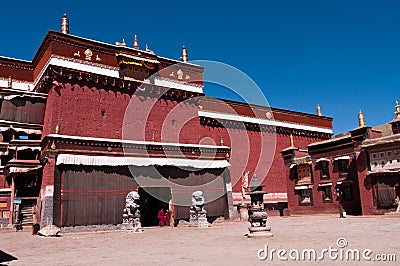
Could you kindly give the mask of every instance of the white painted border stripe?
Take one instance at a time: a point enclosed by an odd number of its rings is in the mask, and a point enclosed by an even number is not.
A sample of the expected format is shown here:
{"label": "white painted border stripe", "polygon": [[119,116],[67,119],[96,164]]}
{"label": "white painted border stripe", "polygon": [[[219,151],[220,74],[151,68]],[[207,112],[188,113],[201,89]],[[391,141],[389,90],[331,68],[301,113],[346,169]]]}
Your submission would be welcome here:
{"label": "white painted border stripe", "polygon": [[331,134],[333,133],[332,129],[324,128],[320,127],[303,125],[286,122],[256,118],[230,114],[220,113],[207,111],[203,111],[199,110],[198,115],[203,117],[207,117],[215,119],[219,119],[237,121],[252,123],[256,124],[272,126],[290,128],[304,130],[308,131],[312,131]]}
{"label": "white painted border stripe", "polygon": [[[46,70],[50,65],[68,68],[80,71],[102,75],[115,78],[120,78],[119,68],[113,67],[108,66],[76,59],[62,57],[60,56],[52,55],[41,72],[38,76],[34,84],[36,85],[40,79],[44,74]],[[155,79],[154,85],[178,89],[181,90],[199,93],[203,93],[202,87],[198,86],[194,86],[186,84],[158,79]]]}
{"label": "white painted border stripe", "polygon": [[[24,81],[14,80],[13,78],[12,83],[12,88],[15,89],[25,91],[29,91],[29,89],[33,90],[33,83],[28,82]],[[8,78],[1,78],[0,76],[0,87],[8,88]]]}
{"label": "white painted border stripe", "polygon": [[178,89],[181,90],[189,91],[199,93],[203,93],[203,91],[202,87],[198,86],[195,86],[167,80],[155,78],[154,80],[154,84],[160,86]]}
{"label": "white painted border stripe", "polygon": [[117,143],[139,145],[150,145],[171,146],[180,147],[184,148],[189,147],[193,148],[216,149],[230,149],[230,147],[226,146],[207,145],[197,144],[193,144],[173,143],[161,142],[139,141],[130,140],[118,139],[111,139],[103,138],[87,137],[79,136],[65,135],[53,134],[49,134],[48,137],[51,138],[72,139],[76,140],[91,141],[101,141],[113,143]]}
{"label": "white painted border stripe", "polygon": [[69,59],[61,57],[52,57],[49,61],[49,65],[51,65],[63,67],[81,71],[103,75],[110,77],[119,78],[119,72],[117,68],[103,67],[94,65],[93,63],[89,63],[77,62],[77,60]]}

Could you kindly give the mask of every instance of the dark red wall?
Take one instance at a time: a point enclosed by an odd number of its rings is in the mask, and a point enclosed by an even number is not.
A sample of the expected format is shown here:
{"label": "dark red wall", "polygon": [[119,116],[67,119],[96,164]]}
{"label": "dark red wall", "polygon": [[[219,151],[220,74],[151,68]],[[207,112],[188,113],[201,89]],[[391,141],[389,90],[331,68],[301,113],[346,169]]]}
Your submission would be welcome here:
{"label": "dark red wall", "polygon": [[[206,126],[201,124],[198,115],[199,106],[189,102],[179,102],[161,99],[155,99],[148,97],[139,97],[108,90],[84,87],[69,84],[65,84],[61,89],[51,88],[47,101],[43,133],[43,137],[55,132],[56,124],[60,123],[60,134],[90,137],[121,139],[124,131],[124,139],[168,142],[197,144],[220,145],[222,137],[224,145],[231,147],[230,166],[233,192],[241,192],[240,181],[244,170],[250,170],[250,179],[255,172],[265,186],[267,192],[286,193],[286,178],[284,164],[279,151],[291,145],[289,135],[227,128]],[[307,145],[322,139],[294,136],[295,146],[305,150]]]}

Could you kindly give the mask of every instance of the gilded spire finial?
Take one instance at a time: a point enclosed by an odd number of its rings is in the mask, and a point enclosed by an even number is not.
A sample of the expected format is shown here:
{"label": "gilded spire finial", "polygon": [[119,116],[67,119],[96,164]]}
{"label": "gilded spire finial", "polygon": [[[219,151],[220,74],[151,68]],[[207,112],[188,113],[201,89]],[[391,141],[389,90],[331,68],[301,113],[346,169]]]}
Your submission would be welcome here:
{"label": "gilded spire finial", "polygon": [[188,62],[188,55],[187,50],[185,46],[183,46],[182,49],[182,61],[184,62]]}
{"label": "gilded spire finial", "polygon": [[294,141],[293,134],[290,134],[290,147],[294,147]]}
{"label": "gilded spire finial", "polygon": [[69,23],[68,18],[66,13],[65,12],[62,18],[61,29],[61,33],[68,34],[69,34]]}
{"label": "gilded spire finial", "polygon": [[364,115],[363,114],[361,110],[360,109],[358,117],[359,121],[359,127],[364,127],[365,125]]}
{"label": "gilded spire finial", "polygon": [[60,132],[60,125],[58,122],[55,128],[55,134],[59,134]]}
{"label": "gilded spire finial", "polygon": [[322,113],[321,108],[319,103],[317,106],[317,114],[318,116],[322,116]]}
{"label": "gilded spire finial", "polygon": [[8,81],[8,87],[11,88],[12,86],[12,78],[13,77],[9,76]]}
{"label": "gilded spire finial", "polygon": [[396,113],[395,111],[396,117],[396,118],[400,118],[400,108],[398,100],[396,100],[396,107],[395,105],[396,109]]}
{"label": "gilded spire finial", "polygon": [[134,41],[133,48],[135,49],[139,49],[139,47],[138,38],[136,34],[134,36]]}

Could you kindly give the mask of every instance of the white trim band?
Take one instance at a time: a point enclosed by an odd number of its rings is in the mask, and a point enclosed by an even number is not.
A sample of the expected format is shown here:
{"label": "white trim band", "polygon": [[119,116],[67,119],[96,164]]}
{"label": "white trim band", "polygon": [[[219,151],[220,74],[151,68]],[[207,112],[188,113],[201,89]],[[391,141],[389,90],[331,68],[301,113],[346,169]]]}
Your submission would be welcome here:
{"label": "white trim band", "polygon": [[196,86],[178,82],[175,82],[170,80],[155,78],[154,81],[154,85],[171,88],[187,91],[199,93],[203,93],[203,88],[199,86]]}
{"label": "white trim band", "polygon": [[60,164],[71,165],[80,165],[103,166],[105,165],[110,166],[127,166],[131,165],[136,166],[153,166],[151,165],[164,166],[189,167],[202,169],[213,168],[225,168],[231,165],[227,160],[194,160],[186,159],[170,158],[166,158],[124,157],[96,156],[79,155],[67,154],[60,154],[57,158],[56,165],[62,165]]}
{"label": "white trim band", "polygon": [[19,150],[17,151],[25,150],[40,151],[41,151],[41,147],[39,146],[11,146],[7,149],[14,150]]}
{"label": "white trim band", "polygon": [[334,161],[341,160],[350,160],[350,156],[346,155],[348,156],[343,156],[335,158]]}
{"label": "white trim band", "polygon": [[81,71],[103,75],[116,78],[119,78],[119,69],[117,68],[93,63],[89,63],[81,60],[76,59],[72,59],[56,56],[52,56],[48,62],[48,65],[52,65],[62,67],[68,68]]}
{"label": "white trim band", "polygon": [[325,128],[313,126],[303,125],[288,122],[284,122],[272,120],[263,119],[254,117],[250,117],[239,115],[230,114],[213,112],[209,111],[203,111],[199,110],[198,115],[203,117],[207,117],[215,119],[230,120],[235,121],[246,122],[256,124],[273,126],[277,127],[281,127],[297,129],[304,130],[331,134],[333,133],[332,129]]}
{"label": "white trim band", "polygon": [[330,159],[326,158],[320,158],[316,160],[316,163],[323,162],[330,162]]}
{"label": "white trim band", "polygon": [[131,140],[117,139],[111,139],[105,138],[87,137],[80,136],[64,135],[54,134],[50,134],[46,137],[52,138],[71,139],[75,140],[90,141],[101,141],[113,143],[131,144],[134,145],[147,145],[172,146],[186,148],[190,147],[193,148],[197,148],[202,149],[200,148],[209,149],[230,149],[230,147],[226,146],[207,145],[199,144],[194,144],[172,143],[162,142],[140,141]]}
{"label": "white trim band", "polygon": [[312,185],[302,185],[298,186],[294,186],[296,187],[293,189],[298,190],[303,190],[312,188]]}
{"label": "white trim band", "polygon": [[321,183],[317,185],[320,187],[332,186],[332,182],[328,183]]}
{"label": "white trim band", "polygon": [[[33,90],[34,86],[33,83],[25,81],[21,81],[12,79],[12,81],[11,88],[14,89],[24,91],[29,91]],[[0,77],[0,87],[8,88],[8,78],[6,78]]]}

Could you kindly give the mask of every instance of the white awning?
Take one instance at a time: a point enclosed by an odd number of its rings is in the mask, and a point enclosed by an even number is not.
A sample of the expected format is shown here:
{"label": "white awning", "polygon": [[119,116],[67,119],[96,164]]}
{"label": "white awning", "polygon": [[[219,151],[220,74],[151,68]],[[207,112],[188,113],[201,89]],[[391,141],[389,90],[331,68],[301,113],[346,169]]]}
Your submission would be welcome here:
{"label": "white awning", "polygon": [[312,188],[312,185],[302,185],[300,186],[295,186],[294,190],[295,189],[296,190],[303,190],[307,189]]}
{"label": "white awning", "polygon": [[321,183],[317,186],[321,187],[332,186],[332,182],[328,182],[330,183]]}
{"label": "white awning", "polygon": [[330,162],[330,159],[326,158],[320,158],[316,160],[316,163],[326,161],[326,162]]}
{"label": "white awning", "polygon": [[156,158],[134,157],[122,157],[100,156],[75,155],[69,154],[60,154],[57,158],[56,164],[59,165],[63,164],[70,165],[80,165],[103,166],[105,165],[110,166],[127,166],[131,165],[138,166],[151,166],[149,165],[166,166],[189,167],[202,169],[209,168],[225,168],[231,165],[227,160],[197,160],[174,158]]}
{"label": "white awning", "polygon": [[346,155],[348,156],[344,156],[338,157],[334,159],[335,161],[338,160],[350,160],[350,156]]}
{"label": "white awning", "polygon": [[42,166],[39,166],[37,167],[28,168],[24,167],[10,167],[9,169],[9,173],[25,173],[30,172],[35,170],[39,170]]}
{"label": "white awning", "polygon": [[10,146],[9,149],[12,150],[16,150],[16,149],[20,151],[21,150],[25,150],[40,151],[41,149],[41,147],[35,146],[37,147],[33,146]]}
{"label": "white awning", "polygon": [[41,130],[31,129],[21,128],[10,126],[8,127],[0,127],[0,132],[8,131],[9,130],[13,130],[17,132],[23,132],[27,134],[42,134],[42,132]]}

